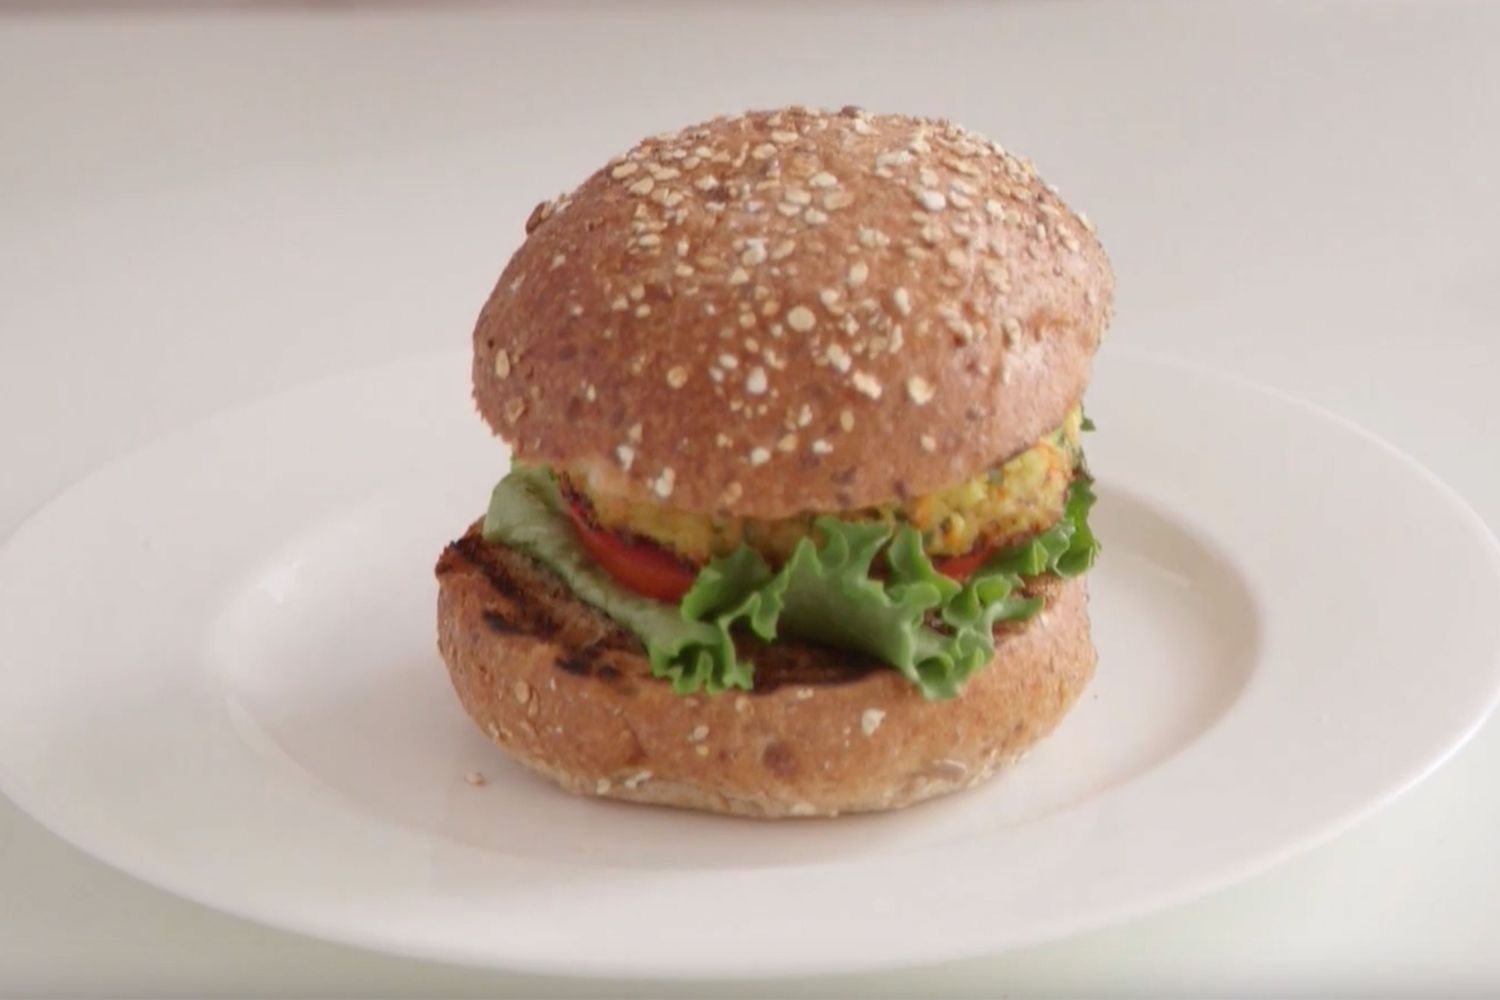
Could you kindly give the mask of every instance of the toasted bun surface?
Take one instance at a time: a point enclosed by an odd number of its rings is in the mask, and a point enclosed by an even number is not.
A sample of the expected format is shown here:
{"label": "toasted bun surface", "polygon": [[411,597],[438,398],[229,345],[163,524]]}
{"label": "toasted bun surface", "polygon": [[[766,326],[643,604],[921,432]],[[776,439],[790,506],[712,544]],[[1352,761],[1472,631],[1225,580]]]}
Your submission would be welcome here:
{"label": "toasted bun surface", "polygon": [[723,118],[644,141],[557,201],[540,206],[480,316],[474,334],[474,389],[480,411],[521,460],[581,469],[597,489],[686,510],[778,517],[801,511],[856,508],[941,489],[995,465],[1057,426],[1082,393],[1112,304],[1112,271],[1090,227],[1042,183],[1029,163],[950,123],[902,116],[790,109]]}
{"label": "toasted bun surface", "polygon": [[439,559],[439,648],[467,712],[492,739],[524,764],[574,792],[756,817],[808,816],[892,809],[977,784],[1051,731],[1091,677],[1095,658],[1088,627],[1084,580],[1043,582],[1046,609],[1030,623],[1001,634],[994,662],[974,676],[957,699],[927,702],[898,672],[853,653],[782,640],[758,652],[756,691],[683,697],[652,676],[639,641],[570,593],[557,577],[517,552],[485,542],[473,529]]}

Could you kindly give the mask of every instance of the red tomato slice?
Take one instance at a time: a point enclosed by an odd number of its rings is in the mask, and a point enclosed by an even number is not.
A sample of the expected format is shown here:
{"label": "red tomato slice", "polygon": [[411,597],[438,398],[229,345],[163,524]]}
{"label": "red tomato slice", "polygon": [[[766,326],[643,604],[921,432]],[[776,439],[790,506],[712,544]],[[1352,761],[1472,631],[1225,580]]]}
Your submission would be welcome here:
{"label": "red tomato slice", "polygon": [[984,564],[994,552],[993,547],[984,547],[965,554],[936,561],[934,565],[937,571],[959,582],[963,582]]}
{"label": "red tomato slice", "polygon": [[569,512],[585,548],[597,563],[621,584],[646,597],[669,603],[678,603],[691,587],[695,578],[694,572],[666,551],[651,545],[630,542],[613,533],[595,526],[577,504],[568,504]]}

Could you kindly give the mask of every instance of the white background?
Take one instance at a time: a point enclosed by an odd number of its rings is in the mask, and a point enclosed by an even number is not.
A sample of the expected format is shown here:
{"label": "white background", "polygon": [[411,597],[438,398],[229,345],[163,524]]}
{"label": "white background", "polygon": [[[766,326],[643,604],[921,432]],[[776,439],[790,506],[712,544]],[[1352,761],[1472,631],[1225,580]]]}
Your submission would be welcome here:
{"label": "white background", "polygon": [[[1500,7],[1452,5],[871,4],[737,4],[731,7],[352,4],[100,5],[0,8],[0,535],[95,464],[211,411],[328,373],[466,344],[472,320],[535,202],[568,186],[638,136],[721,111],[794,102],[948,114],[1029,155],[1098,225],[1118,271],[1119,314],[1111,339],[1199,360],[1290,391],[1351,417],[1423,460],[1500,525],[1500,453],[1492,392],[1500,379],[1500,195]],[[1500,732],[1492,723],[1441,772],[1355,831],[1252,882],[1153,918],[1038,949],[878,977],[739,984],[595,984],[448,968],[358,952],[249,925],[171,898],[88,860],[0,800],[0,993],[738,995],[1252,992],[1500,992]],[[1391,538],[1392,587],[1410,587],[1443,570]]]}

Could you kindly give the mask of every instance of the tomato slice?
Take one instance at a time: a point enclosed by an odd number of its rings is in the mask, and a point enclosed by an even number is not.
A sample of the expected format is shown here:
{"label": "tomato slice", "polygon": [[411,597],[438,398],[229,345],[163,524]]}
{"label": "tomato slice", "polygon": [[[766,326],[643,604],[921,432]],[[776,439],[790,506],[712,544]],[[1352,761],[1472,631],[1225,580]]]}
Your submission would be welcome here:
{"label": "tomato slice", "polygon": [[938,572],[959,582],[964,582],[986,562],[995,551],[993,547],[982,547],[965,554],[935,561],[934,567]]}
{"label": "tomato slice", "polygon": [[678,603],[691,587],[696,574],[668,552],[653,545],[632,542],[595,525],[585,511],[576,503],[570,503],[567,509],[585,548],[596,562],[621,584],[646,597],[669,603]]}

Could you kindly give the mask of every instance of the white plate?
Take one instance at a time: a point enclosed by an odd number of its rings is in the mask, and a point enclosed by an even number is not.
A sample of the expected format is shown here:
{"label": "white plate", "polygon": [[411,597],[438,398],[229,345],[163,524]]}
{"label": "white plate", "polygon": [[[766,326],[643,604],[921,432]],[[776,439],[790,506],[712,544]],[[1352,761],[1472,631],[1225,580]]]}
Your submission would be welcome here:
{"label": "white plate", "polygon": [[511,766],[465,720],[434,650],[432,564],[442,545],[478,514],[506,459],[469,408],[466,358],[450,355],[324,382],[212,420],[101,470],[41,512],[0,553],[0,784],[20,805],[65,838],[140,878],[237,915],[367,947],[530,970],[625,975],[753,975],[860,969],[942,959],[1052,938],[1140,913],[1247,875],[1332,834],[1418,780],[1476,729],[1500,690],[1500,561],[1493,538],[1463,503],[1414,463],[1349,425],[1288,399],[1191,368],[1112,349],[1102,362],[1088,406],[1102,429],[1089,440],[1105,554],[1092,579],[1100,671],[1073,715],[1024,762],[984,788],[895,815],[769,825],[571,798]]}

